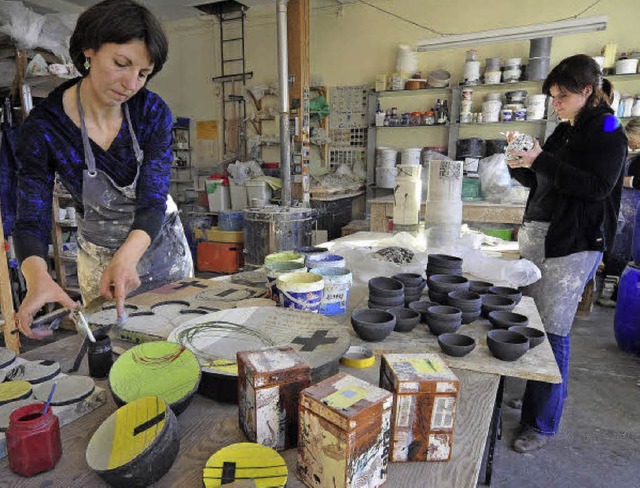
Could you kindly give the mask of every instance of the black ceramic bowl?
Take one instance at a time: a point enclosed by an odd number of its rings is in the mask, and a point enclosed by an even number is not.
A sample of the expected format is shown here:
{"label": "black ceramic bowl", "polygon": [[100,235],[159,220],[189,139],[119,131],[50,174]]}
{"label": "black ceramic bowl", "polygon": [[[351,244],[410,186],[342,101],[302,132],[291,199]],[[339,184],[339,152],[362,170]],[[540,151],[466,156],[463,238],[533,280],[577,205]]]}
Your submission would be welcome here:
{"label": "black ceramic bowl", "polygon": [[462,322],[462,314],[460,310],[454,307],[435,305],[428,308],[426,314],[426,322],[429,329],[434,335],[439,335],[443,333],[449,333],[457,331]]}
{"label": "black ceramic bowl", "polygon": [[373,294],[370,294],[369,301],[382,306],[392,307],[403,306],[405,299],[404,295],[392,297],[381,296]]}
{"label": "black ceramic bowl", "polygon": [[427,267],[426,271],[427,279],[434,275],[451,275],[462,276],[462,270],[460,269],[456,270],[454,269],[435,267]]}
{"label": "black ceramic bowl", "polygon": [[532,327],[520,326],[512,326],[507,330],[514,331],[520,333],[529,339],[530,343],[530,348],[533,348],[540,344],[544,341],[545,337],[545,333],[538,329]]}
{"label": "black ceramic bowl", "polygon": [[488,291],[489,294],[497,295],[501,296],[505,296],[514,300],[517,305],[522,297],[522,292],[514,288],[498,286],[492,286]]}
{"label": "black ceramic bowl", "polygon": [[487,317],[491,311],[512,311],[516,305],[514,300],[505,296],[488,294],[483,296],[483,301],[481,309],[483,317]]}
{"label": "black ceramic bowl", "polygon": [[459,308],[463,312],[473,312],[480,311],[482,303],[482,297],[478,294],[473,292],[460,290],[458,290],[447,293],[447,301],[449,305]]}
{"label": "black ceramic bowl", "polygon": [[504,361],[513,361],[523,356],[529,350],[529,339],[523,335],[517,332],[506,330],[495,329],[488,332],[487,337],[487,344],[493,356]]}
{"label": "black ceramic bowl", "polygon": [[396,324],[394,330],[398,332],[408,332],[414,329],[421,319],[421,312],[407,308],[393,308],[388,310],[396,317]]}
{"label": "black ceramic bowl", "polygon": [[462,312],[462,324],[467,324],[471,323],[480,318],[481,314],[480,310],[472,312]]}
{"label": "black ceramic bowl", "polygon": [[360,309],[353,312],[351,319],[352,325],[357,335],[363,340],[373,342],[378,342],[384,340],[393,330],[396,324],[396,317],[391,313],[386,311],[366,309]]}
{"label": "black ceramic bowl", "polygon": [[438,343],[443,352],[449,356],[458,357],[462,357],[468,354],[475,348],[476,342],[472,337],[466,335],[454,333],[443,333],[438,336]]}
{"label": "black ceramic bowl", "polygon": [[494,328],[501,329],[507,329],[513,326],[519,326],[528,327],[528,318],[524,315],[512,312],[496,310],[489,313],[488,316],[489,321]]}
{"label": "black ceramic bowl", "polygon": [[458,269],[462,267],[463,262],[462,258],[454,256],[442,254],[429,254],[428,257],[427,265],[433,265],[446,268],[451,268]]}
{"label": "black ceramic bowl", "polygon": [[435,305],[431,301],[423,300],[412,302],[408,304],[408,308],[415,311],[419,312],[421,315],[421,321],[426,323],[426,313],[429,307]]}
{"label": "black ceramic bowl", "polygon": [[399,273],[392,276],[392,279],[395,279],[401,282],[405,285],[405,288],[410,287],[417,287],[421,285],[424,280],[421,274],[414,273]]}
{"label": "black ceramic bowl", "polygon": [[433,302],[438,303],[436,304],[446,305],[448,301],[448,297],[447,294],[433,291],[430,290],[428,293],[429,299]]}
{"label": "black ceramic bowl", "polygon": [[468,290],[469,286],[469,281],[465,278],[459,275],[441,274],[437,274],[429,277],[427,281],[428,287],[430,291],[433,291],[446,294],[452,291],[459,290]]}
{"label": "black ceramic bowl", "polygon": [[370,279],[368,283],[370,297],[372,295],[388,297],[396,297],[404,294],[404,285],[400,281],[387,277],[375,277]]}
{"label": "black ceramic bowl", "polygon": [[473,280],[469,280],[469,291],[477,293],[481,295],[488,293],[490,288],[494,286],[494,284],[489,282]]}
{"label": "black ceramic bowl", "polygon": [[387,306],[389,305],[381,305],[377,303],[370,300],[369,300],[367,304],[369,309],[380,310],[386,311],[390,309],[391,308],[395,308],[399,306],[400,305]]}

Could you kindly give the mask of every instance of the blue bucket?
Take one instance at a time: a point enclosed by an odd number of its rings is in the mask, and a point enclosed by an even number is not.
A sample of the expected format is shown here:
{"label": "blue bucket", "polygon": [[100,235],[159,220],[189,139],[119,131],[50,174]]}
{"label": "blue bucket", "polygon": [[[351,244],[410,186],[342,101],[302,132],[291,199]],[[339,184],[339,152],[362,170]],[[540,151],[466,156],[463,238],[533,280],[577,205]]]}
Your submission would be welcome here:
{"label": "blue bucket", "polygon": [[310,269],[314,268],[327,267],[345,267],[345,260],[342,256],[335,254],[310,254],[312,255],[307,255],[305,260],[306,266]]}
{"label": "blue bucket", "polygon": [[349,294],[352,283],[352,274],[350,270],[346,268],[330,267],[324,267],[320,268],[315,268],[311,270],[312,273],[317,274],[323,277],[325,285],[324,286],[323,296],[319,312],[324,315],[336,315],[345,313],[348,307]]}
{"label": "blue bucket", "polygon": [[324,285],[324,280],[321,276],[311,273],[287,273],[276,278],[276,286],[278,290],[280,299],[280,304],[285,308],[290,308],[318,313],[320,307],[323,295]]}
{"label": "blue bucket", "polygon": [[243,214],[240,210],[240,212],[220,212],[218,219],[218,226],[219,230],[224,231],[239,231],[243,230],[243,225],[244,221]]}

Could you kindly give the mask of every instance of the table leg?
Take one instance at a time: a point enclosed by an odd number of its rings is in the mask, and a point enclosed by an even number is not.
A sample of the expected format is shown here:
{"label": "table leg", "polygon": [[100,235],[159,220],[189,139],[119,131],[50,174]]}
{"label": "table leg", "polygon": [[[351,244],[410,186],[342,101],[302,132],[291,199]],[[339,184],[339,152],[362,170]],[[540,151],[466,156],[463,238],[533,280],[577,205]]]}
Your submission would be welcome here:
{"label": "table leg", "polygon": [[492,468],[494,456],[496,441],[501,438],[502,430],[502,406],[504,386],[504,376],[501,376],[496,395],[494,410],[489,433],[489,442],[487,460],[485,468],[485,485],[490,487],[492,474]]}

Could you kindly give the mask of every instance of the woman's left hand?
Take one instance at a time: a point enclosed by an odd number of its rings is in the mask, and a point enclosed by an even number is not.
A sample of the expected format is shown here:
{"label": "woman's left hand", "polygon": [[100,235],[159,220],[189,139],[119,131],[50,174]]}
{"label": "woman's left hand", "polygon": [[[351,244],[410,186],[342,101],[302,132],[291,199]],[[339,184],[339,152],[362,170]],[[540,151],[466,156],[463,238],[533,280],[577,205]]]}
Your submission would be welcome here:
{"label": "woman's left hand", "polygon": [[100,280],[100,295],[104,297],[108,300],[116,300],[117,317],[124,317],[125,312],[124,303],[127,295],[135,290],[140,286],[141,282],[136,268],[138,260],[128,256],[126,252],[121,253],[122,248],[114,256],[109,264],[105,269]]}
{"label": "woman's left hand", "polygon": [[522,151],[517,151],[510,153],[514,156],[518,158],[514,160],[508,160],[507,163],[511,168],[530,168],[537,157],[542,153],[542,149],[538,141],[535,140],[534,146],[531,150],[526,152]]}

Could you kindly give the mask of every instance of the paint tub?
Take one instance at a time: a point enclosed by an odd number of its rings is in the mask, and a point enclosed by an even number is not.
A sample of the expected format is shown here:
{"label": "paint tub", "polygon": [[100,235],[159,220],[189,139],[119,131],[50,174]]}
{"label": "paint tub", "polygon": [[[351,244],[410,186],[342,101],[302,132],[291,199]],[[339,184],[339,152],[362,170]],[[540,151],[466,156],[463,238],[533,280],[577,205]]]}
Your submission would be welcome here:
{"label": "paint tub", "polygon": [[329,252],[328,248],[322,247],[310,246],[307,246],[296,249],[295,251],[306,256],[311,255],[313,255],[328,254]]}
{"label": "paint tub", "polygon": [[280,297],[280,305],[286,308],[290,308],[317,313],[318,312],[322,301],[324,286],[324,281],[323,277],[316,274],[315,273],[287,273],[280,276],[276,279],[276,286],[279,291]]}
{"label": "paint tub", "polygon": [[290,261],[278,261],[265,265],[267,271],[267,282],[268,296],[276,302],[279,302],[279,295],[275,283],[277,278],[282,275],[288,273],[293,273],[306,272],[307,268],[303,263]]}
{"label": "paint tub", "polygon": [[395,187],[396,167],[381,167],[379,166],[375,168],[376,174],[376,187],[381,188],[393,189]]}
{"label": "paint tub", "polygon": [[322,267],[315,268],[310,272],[323,277],[324,281],[324,287],[323,296],[319,311],[322,315],[335,315],[345,313],[348,307],[350,289],[352,284],[352,274],[349,269],[340,267]]}
{"label": "paint tub", "polygon": [[305,256],[299,253],[291,251],[286,251],[284,252],[280,252],[274,253],[267,255],[264,259],[264,265],[266,266],[278,262],[292,262],[299,263],[304,265],[305,261]]}
{"label": "paint tub", "polygon": [[240,211],[235,211],[233,212],[223,212],[219,214],[218,221],[218,226],[219,230],[224,231],[241,231],[243,228],[243,213]]}
{"label": "paint tub", "polygon": [[245,255],[245,265],[256,267],[262,266],[265,261],[265,256],[269,254],[284,251],[290,251],[305,246],[310,246],[314,221],[318,218],[318,210],[308,208],[268,206],[263,208],[249,208],[244,211]]}
{"label": "paint tub", "polygon": [[339,255],[335,254],[326,254],[324,255],[311,255],[307,256],[305,261],[306,265],[310,270],[314,268],[329,267],[345,267],[345,261],[343,257]]}

